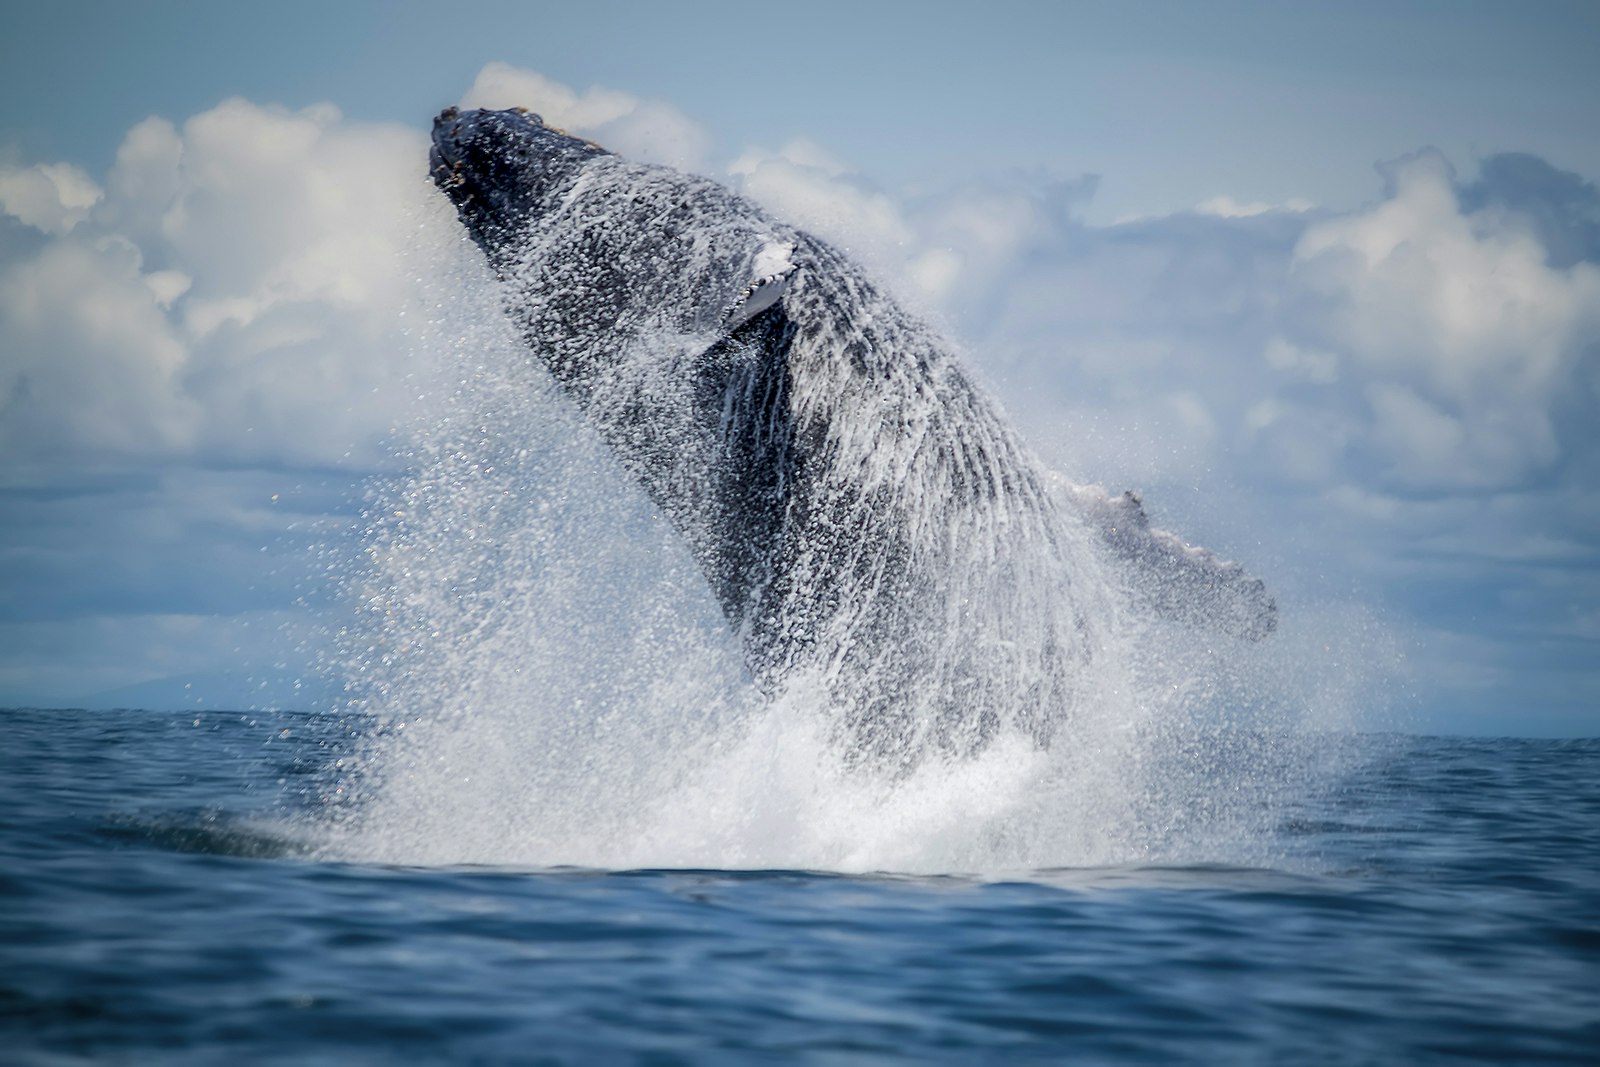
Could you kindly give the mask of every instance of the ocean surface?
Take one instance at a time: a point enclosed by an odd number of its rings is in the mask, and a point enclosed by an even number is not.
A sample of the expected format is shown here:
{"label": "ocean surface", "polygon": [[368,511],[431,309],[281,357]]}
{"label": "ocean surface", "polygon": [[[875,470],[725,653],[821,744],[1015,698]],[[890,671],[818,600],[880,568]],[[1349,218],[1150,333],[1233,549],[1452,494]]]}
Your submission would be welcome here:
{"label": "ocean surface", "polygon": [[323,827],[364,733],[360,720],[307,713],[3,710],[0,723],[0,1059],[7,1063],[1050,1063],[1600,1063],[1600,742],[1363,735],[1320,742],[1343,750],[1338,768],[1282,799],[1243,864],[1229,857],[1015,871],[926,873],[407,865],[340,858]]}

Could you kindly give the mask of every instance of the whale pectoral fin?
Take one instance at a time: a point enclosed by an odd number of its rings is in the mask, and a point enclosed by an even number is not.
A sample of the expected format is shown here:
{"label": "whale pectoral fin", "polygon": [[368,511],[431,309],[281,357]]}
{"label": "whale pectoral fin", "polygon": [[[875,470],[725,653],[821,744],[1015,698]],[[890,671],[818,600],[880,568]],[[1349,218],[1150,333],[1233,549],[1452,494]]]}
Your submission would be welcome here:
{"label": "whale pectoral fin", "polygon": [[777,303],[787,289],[794,270],[792,266],[785,272],[771,274],[753,281],[742,290],[739,296],[725,313],[723,323],[725,329],[731,333]]}
{"label": "whale pectoral fin", "polygon": [[775,304],[786,292],[797,268],[792,259],[794,244],[769,239],[753,256],[750,267],[753,278],[741,291],[724,313],[723,327],[731,333]]}
{"label": "whale pectoral fin", "polygon": [[1214,626],[1235,637],[1258,641],[1273,632],[1277,624],[1277,604],[1261,579],[1247,573],[1239,563],[1222,559],[1206,549],[1186,545],[1180,538],[1166,531],[1151,529],[1141,540],[1122,547],[1124,555],[1142,565],[1133,583],[1136,595],[1164,616],[1193,625]]}
{"label": "whale pectoral fin", "polygon": [[1128,491],[1115,498],[1094,487],[1064,486],[1062,495],[1101,537],[1114,555],[1134,565],[1129,582],[1136,597],[1163,616],[1192,625],[1214,627],[1236,637],[1252,640],[1264,638],[1277,627],[1277,608],[1263,581],[1247,573],[1239,563],[1225,560],[1206,549],[1187,545],[1173,533],[1152,528],[1139,495]]}

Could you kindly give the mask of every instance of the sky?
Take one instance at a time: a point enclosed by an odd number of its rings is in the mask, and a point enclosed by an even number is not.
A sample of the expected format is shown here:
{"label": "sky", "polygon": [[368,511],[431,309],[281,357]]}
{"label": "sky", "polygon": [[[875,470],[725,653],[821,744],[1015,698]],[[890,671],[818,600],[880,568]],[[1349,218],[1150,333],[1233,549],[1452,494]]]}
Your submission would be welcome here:
{"label": "sky", "polygon": [[1277,589],[1286,628],[1325,638],[1330,655],[1379,660],[1400,723],[1430,733],[1600,735],[1600,101],[1600,9],[1586,3],[841,4],[114,4],[0,2],[0,171],[0,703],[73,704],[202,690],[220,676],[299,677],[341,608],[327,574],[358,548],[362,485],[401,466],[419,358],[413,323],[434,258],[456,237],[424,178],[427,122],[443,105],[528,106],[625,154],[707,173],[845,248],[951,336],[1046,461],[1078,481],[1141,489],[1157,521],[1248,565]]}

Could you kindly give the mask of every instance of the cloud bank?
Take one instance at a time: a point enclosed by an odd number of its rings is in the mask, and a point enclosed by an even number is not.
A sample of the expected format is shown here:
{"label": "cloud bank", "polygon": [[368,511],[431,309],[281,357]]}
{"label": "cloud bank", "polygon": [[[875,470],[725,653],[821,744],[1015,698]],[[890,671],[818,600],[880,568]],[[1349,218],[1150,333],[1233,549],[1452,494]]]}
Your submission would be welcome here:
{"label": "cloud bank", "polygon": [[130,130],[102,186],[66,165],[40,165],[0,172],[0,192],[7,214],[48,236],[42,243],[11,238],[0,276],[0,329],[8,340],[8,357],[0,373],[0,450],[12,479],[39,468],[186,459],[214,463],[334,464],[353,451],[369,463],[392,418],[386,404],[372,399],[397,379],[398,316],[409,296],[408,255],[430,206],[414,168],[426,142],[416,129],[350,125],[328,106],[295,113],[233,99],[178,126],[156,117]]}
{"label": "cloud bank", "polygon": [[[1354,208],[1240,202],[1221,192],[1184,213],[1091,227],[1083,218],[1101,177],[1003,172],[977,184],[905,192],[882,188],[827,150],[825,133],[731,151],[671,104],[600,87],[579,91],[534,72],[490,63],[461,99],[464,106],[520,106],[626,154],[712,174],[849,251],[959,341],[1049,461],[1077,479],[1147,489],[1158,517],[1256,565],[1293,603],[1372,602],[1410,642],[1414,683],[1438,705],[1476,699],[1481,722],[1437,712],[1433,725],[1483,726],[1513,691],[1544,700],[1551,729],[1595,732],[1600,660],[1600,453],[1593,428],[1600,403],[1600,196],[1591,182],[1530,155],[1490,155],[1467,178],[1431,149],[1380,164],[1372,201]],[[311,542],[351,523],[351,484],[395,462],[420,390],[416,334],[442,263],[468,263],[454,222],[427,184],[423,128],[349,122],[328,105],[295,112],[235,99],[180,123],[153,117],[132,128],[104,176],[61,161],[0,165],[0,433],[7,539],[7,628],[50,626],[61,653],[101,643],[95,683],[118,684],[112,647],[127,649],[121,681],[140,681],[180,659],[106,638],[140,631],[139,619],[213,618],[226,639],[198,669],[269,643],[249,632],[251,613],[291,613],[308,580],[261,581],[260,548],[280,573],[306,572]],[[18,651],[0,665],[15,692],[66,695],[67,682],[29,667],[41,657]],[[292,498],[304,511],[287,522],[275,507]],[[170,620],[143,632],[182,633]]]}

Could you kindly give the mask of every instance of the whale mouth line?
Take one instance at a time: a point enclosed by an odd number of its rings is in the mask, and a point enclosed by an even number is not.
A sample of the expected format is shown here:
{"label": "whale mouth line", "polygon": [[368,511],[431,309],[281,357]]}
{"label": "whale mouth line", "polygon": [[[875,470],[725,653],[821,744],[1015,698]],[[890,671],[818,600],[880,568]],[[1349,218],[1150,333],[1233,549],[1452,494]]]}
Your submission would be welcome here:
{"label": "whale mouth line", "polygon": [[511,266],[510,246],[522,239],[531,225],[545,213],[591,159],[611,153],[590,141],[562,132],[525,107],[494,110],[445,107],[433,119],[428,157],[431,182],[455,204],[469,232],[497,268]]}

